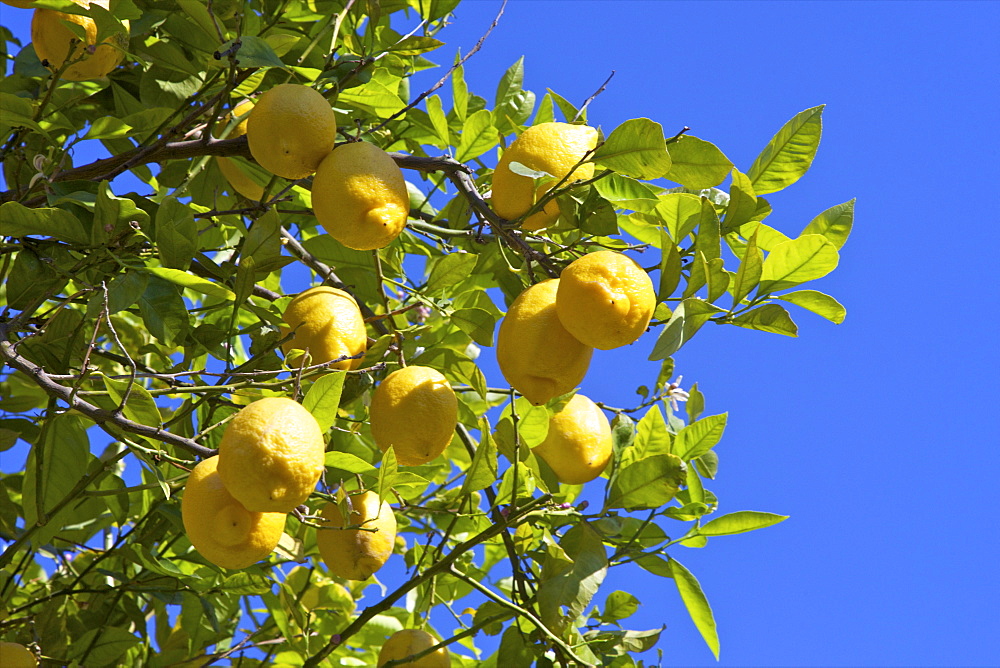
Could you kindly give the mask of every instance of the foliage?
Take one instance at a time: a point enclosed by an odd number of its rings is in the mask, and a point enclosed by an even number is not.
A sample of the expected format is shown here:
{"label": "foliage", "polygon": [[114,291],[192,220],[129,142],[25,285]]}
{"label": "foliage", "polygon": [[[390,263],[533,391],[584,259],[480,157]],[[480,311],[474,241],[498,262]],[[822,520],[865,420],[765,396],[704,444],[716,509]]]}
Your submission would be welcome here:
{"label": "foliage", "polygon": [[[676,558],[677,548],[776,524],[785,517],[751,510],[716,516],[717,498],[705,485],[716,479],[727,413],[703,416],[705,398],[672,382],[674,355],[708,322],[796,337],[788,303],[841,323],[845,309],[831,297],[803,285],[833,271],[853,220],[853,201],[826,209],[793,237],[768,225],[769,195],[793,183],[808,170],[820,140],[822,106],[799,112],[776,133],[744,173],[710,142],[641,117],[601,131],[592,180],[560,184],[535,205],[555,197],[563,213],[557,226],[531,234],[492,213],[487,195],[498,151],[528,125],[554,120],[586,121],[587,111],[550,90],[541,96],[523,89],[524,62],[517,60],[499,81],[492,101],[469,90],[463,75],[467,54],[453,63],[442,40],[459,0],[282,0],[208,1],[115,0],[98,18],[101,36],[127,30],[130,36],[124,64],[105,79],[77,82],[59,80],[4,28],[14,70],[0,84],[3,165],[0,348],[6,367],[0,381],[0,448],[30,447],[25,470],[4,474],[0,491],[0,633],[67,665],[194,665],[373,665],[381,643],[399,628],[426,628],[451,645],[453,665],[643,665],[630,655],[655,647],[662,629],[627,630],[640,598],[624,590],[597,595],[609,568],[639,569],[672,580],[711,651],[718,657],[720,639],[700,582]],[[645,345],[655,366],[638,407],[611,408],[615,456],[604,476],[584,486],[561,485],[533,452],[564,397],[533,407],[507,387],[492,386],[475,360],[491,346],[502,311],[526,286],[559,273],[572,259],[601,248],[628,252],[652,273],[659,303]],[[225,423],[244,403],[263,396],[297,397],[316,418],[328,437],[325,480],[303,511],[288,519],[284,538],[268,560],[238,572],[216,568],[195,552],[181,530],[179,499],[189,469],[216,448]],[[311,214],[310,182],[272,178],[251,160],[245,137],[221,139],[237,122],[226,115],[240,100],[289,81],[312,85],[334,104],[343,140],[359,136],[389,151],[407,175],[411,212],[406,232],[382,251],[351,251],[324,234]],[[440,369],[459,395],[459,426],[444,456],[419,467],[404,467],[374,446],[367,418],[372,386],[404,361]],[[393,590],[331,577],[317,557],[315,511],[361,485],[394,502],[401,536],[391,561],[406,566]],[[291,370],[280,355],[281,313],[293,294],[319,282],[349,290],[363,307],[373,339],[357,371]],[[266,192],[259,202],[232,193],[212,156],[232,157]],[[410,79],[436,66],[441,80],[415,96]],[[98,141],[105,155],[81,166],[73,160]],[[69,0],[40,0],[36,6],[65,7]]]}

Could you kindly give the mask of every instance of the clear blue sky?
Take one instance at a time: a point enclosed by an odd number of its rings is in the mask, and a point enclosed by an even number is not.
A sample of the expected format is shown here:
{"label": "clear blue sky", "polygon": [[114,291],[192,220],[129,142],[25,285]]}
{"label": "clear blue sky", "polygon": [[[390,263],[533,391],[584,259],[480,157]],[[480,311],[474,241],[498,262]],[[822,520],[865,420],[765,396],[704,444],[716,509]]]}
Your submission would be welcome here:
{"label": "clear blue sky", "polygon": [[[609,131],[625,120],[646,115],[673,132],[688,124],[693,134],[718,144],[743,172],[783,122],[802,109],[825,103],[823,140],[813,168],[800,182],[769,198],[776,211],[768,222],[792,235],[827,207],[857,197],[855,227],[836,272],[815,285],[847,306],[848,320],[838,327],[806,312],[795,312],[800,339],[729,328],[706,328],[674,358],[687,386],[696,380],[707,397],[707,413],[730,412],[717,481],[709,487],[721,498],[720,513],[748,509],[790,514],[788,522],[760,532],[714,539],[702,550],[680,548],[674,553],[700,580],[715,610],[725,666],[994,665],[1000,663],[1000,630],[997,521],[1000,469],[996,379],[1000,368],[994,310],[1000,302],[997,251],[1000,247],[998,137],[1000,2],[662,2],[514,0],[482,51],[465,65],[470,89],[491,100],[500,75],[524,54],[527,87],[542,95],[548,87],[579,104],[616,70],[608,89],[590,105],[590,121]],[[643,603],[630,628],[668,627],[661,639],[665,665],[715,665],[668,582],[628,571],[628,579],[613,575],[606,586],[634,591]],[[637,403],[634,387],[654,381],[659,365],[645,360],[654,339],[650,335],[631,347],[598,355],[581,390],[592,398],[627,407]],[[432,58],[442,64],[473,45],[500,7],[494,0],[465,0],[443,37],[450,51]],[[3,24],[25,27],[18,11],[3,5]],[[501,382],[489,352],[482,356],[489,381]]]}

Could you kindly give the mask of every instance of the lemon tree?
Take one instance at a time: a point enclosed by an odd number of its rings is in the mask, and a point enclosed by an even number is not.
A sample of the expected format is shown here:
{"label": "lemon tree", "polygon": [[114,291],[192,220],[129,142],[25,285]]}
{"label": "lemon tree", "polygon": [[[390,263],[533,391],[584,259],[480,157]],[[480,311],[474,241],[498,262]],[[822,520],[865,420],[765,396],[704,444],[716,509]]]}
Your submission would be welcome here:
{"label": "lemon tree", "polygon": [[[853,201],[822,209],[805,225],[775,224],[769,195],[794,184],[808,170],[820,142],[823,106],[802,110],[774,132],[752,164],[737,166],[708,138],[692,136],[675,118],[633,118],[613,127],[554,91],[526,91],[522,59],[505,72],[492,99],[469,89],[464,72],[476,65],[477,47],[458,56],[444,45],[459,0],[177,2],[9,0],[2,17],[35,15],[35,36],[23,35],[0,88],[3,181],[0,198],[0,451],[25,466],[0,474],[0,637],[4,654],[53,665],[500,666],[649,665],[667,640],[665,628],[633,628],[632,613],[661,599],[604,585],[611,569],[661,582],[678,596],[712,655],[721,645],[706,585],[681,563],[684,548],[780,523],[784,515],[756,510],[720,511],[714,481],[735,475],[717,453],[729,416],[673,376],[687,343],[707,324],[724,325],[738,346],[745,329],[796,337],[793,312],[807,311],[839,324],[846,310],[811,283],[835,269],[853,224]],[[597,386],[576,392],[610,347],[638,350],[647,362],[617,370],[618,384],[640,388],[635,405],[615,405]]]}

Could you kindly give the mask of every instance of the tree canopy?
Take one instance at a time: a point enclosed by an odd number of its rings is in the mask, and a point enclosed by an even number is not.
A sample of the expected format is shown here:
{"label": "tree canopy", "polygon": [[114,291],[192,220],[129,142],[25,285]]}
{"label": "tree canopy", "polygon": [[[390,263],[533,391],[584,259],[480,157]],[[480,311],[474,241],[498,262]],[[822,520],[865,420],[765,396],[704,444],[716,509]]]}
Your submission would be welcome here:
{"label": "tree canopy", "polygon": [[[743,170],[710,141],[671,119],[634,118],[612,128],[587,115],[590,101],[524,90],[524,62],[514,62],[487,97],[468,88],[464,75],[480,45],[462,54],[444,43],[459,0],[118,0],[86,6],[67,0],[8,1],[3,14],[56,10],[93,19],[94,35],[63,19],[74,40],[120,51],[121,63],[97,79],[63,78],[98,49],[72,51],[62,64],[41,58],[26,36],[1,27],[7,67],[0,89],[4,189],[0,194],[0,451],[27,452],[25,467],[0,477],[0,640],[20,643],[55,665],[371,666],[389,635],[421,628],[450,651],[452,666],[646,665],[638,654],[657,647],[663,628],[630,630],[638,592],[599,590],[610,568],[629,569],[673,585],[713,655],[721,647],[712,610],[698,579],[679,560],[679,547],[700,548],[717,537],[773,526],[785,516],[752,510],[719,514],[711,483],[726,472],[714,448],[723,439],[728,412],[707,414],[704,393],[675,379],[674,359],[705,324],[797,336],[792,307],[841,323],[846,311],[834,298],[805,285],[835,270],[853,221],[853,201],[822,207],[796,230],[771,228],[769,195],[793,184],[808,171],[820,142],[823,105],[793,114]],[[477,359],[495,354],[497,327],[518,295],[592,253],[611,250],[633,259],[652,280],[655,309],[637,346],[648,352],[649,365],[622,371],[620,382],[639,387],[638,406],[610,406],[591,395],[610,423],[611,460],[597,479],[567,485],[536,451],[575,390],[533,404],[501,376],[487,377]],[[271,554],[246,568],[221,568],[193,547],[180,512],[188,476],[198,462],[215,455],[233,417],[248,405],[273,396],[299,401],[321,428],[325,448],[322,477],[305,503],[292,509]],[[405,228],[382,248],[358,250],[340,243],[315,219],[313,179],[276,177],[254,158],[236,106],[288,82],[318,91],[337,115],[336,151],[361,141],[384,150],[405,176]],[[457,398],[457,416],[442,455],[414,466],[372,437],[373,394],[390,373],[414,365],[440,372]],[[399,526],[385,570],[359,582],[334,574],[318,553],[317,534],[331,531],[320,511],[330,502],[350,516],[352,494],[369,489],[389,504]],[[510,220],[497,214],[491,196],[497,159],[525,129],[553,122],[596,127],[596,142],[564,176],[510,162],[516,177],[531,179],[531,208]],[[295,295],[319,284],[343,290],[357,302],[365,324],[363,352],[316,363],[309,348],[290,356],[287,310]],[[555,222],[537,230],[523,221],[548,210]],[[397,431],[426,429],[419,411]]]}

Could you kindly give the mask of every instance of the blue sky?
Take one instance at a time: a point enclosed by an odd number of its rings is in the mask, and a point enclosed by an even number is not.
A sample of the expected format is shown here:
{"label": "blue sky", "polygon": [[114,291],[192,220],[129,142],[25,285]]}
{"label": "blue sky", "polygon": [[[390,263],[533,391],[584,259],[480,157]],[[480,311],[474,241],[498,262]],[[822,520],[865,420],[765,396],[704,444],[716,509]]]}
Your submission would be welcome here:
{"label": "blue sky", "polygon": [[[767,222],[793,235],[823,209],[857,197],[854,232],[842,252],[840,268],[815,285],[847,306],[847,321],[839,327],[803,311],[792,313],[801,330],[798,339],[730,328],[706,328],[675,356],[677,371],[707,394],[707,414],[729,411],[718,479],[710,487],[721,499],[720,513],[748,509],[791,515],[782,525],[754,533],[712,539],[704,550],[679,548],[671,553],[700,579],[719,622],[722,666],[992,665],[1000,662],[996,516],[999,468],[995,378],[1000,368],[994,310],[999,303],[998,101],[1000,3],[972,2],[639,2],[514,0],[481,51],[465,65],[470,89],[490,100],[503,70],[525,55],[525,86],[541,96],[548,87],[579,104],[616,70],[608,89],[590,105],[589,120],[609,131],[626,119],[646,116],[660,122],[668,133],[690,125],[692,134],[717,144],[743,172],[777,129],[796,112],[825,102],[823,141],[813,167],[801,181],[769,198],[776,212]],[[715,664],[684,611],[671,582],[629,570],[605,585],[635,592],[643,606],[629,622],[630,628],[668,627],[661,639],[665,666]],[[649,335],[633,346],[597,355],[581,390],[592,398],[623,407],[637,404],[634,387],[654,381],[659,363],[645,361],[655,336]],[[465,0],[442,37],[450,51],[432,58],[442,63],[473,45],[500,7],[494,0]],[[3,24],[24,27],[26,14],[3,5]],[[482,358],[489,381],[501,382],[488,352]]]}

